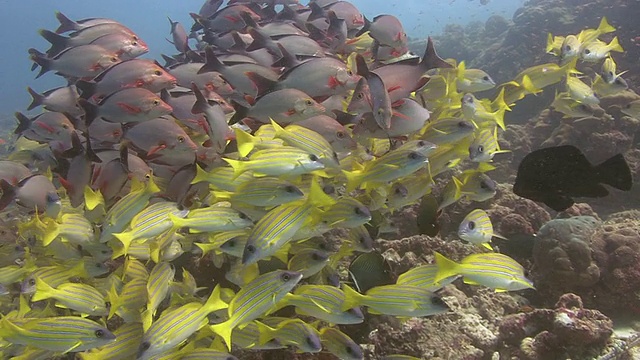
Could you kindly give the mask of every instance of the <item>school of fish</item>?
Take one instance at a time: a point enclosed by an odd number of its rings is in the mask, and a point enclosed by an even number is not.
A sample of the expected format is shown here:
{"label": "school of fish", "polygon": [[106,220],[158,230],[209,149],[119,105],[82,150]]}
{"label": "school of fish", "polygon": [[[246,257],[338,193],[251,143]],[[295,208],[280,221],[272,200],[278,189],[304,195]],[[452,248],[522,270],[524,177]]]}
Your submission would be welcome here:
{"label": "school of fish", "polygon": [[[473,210],[460,226],[458,237],[479,246],[479,252],[456,263],[436,252],[434,264],[413,268],[389,284],[370,287],[361,293],[344,275],[344,261],[375,249],[372,235],[393,231],[390,214],[421,201],[429,208],[430,237],[437,235],[437,213],[460,199],[482,202],[496,195],[496,183],[488,176],[494,156],[502,152],[497,137],[505,128],[504,115],[517,100],[564,80],[568,91],[557,95],[555,108],[572,116],[597,103],[597,95],[611,94],[625,84],[608,53],[622,50],[615,40],[605,44],[597,38],[614,30],[606,23],[572,37],[550,38],[549,50],[560,55],[561,64],[546,64],[528,69],[500,88],[493,100],[474,95],[497,86],[487,73],[438,56],[431,38],[422,57],[409,54],[406,34],[398,18],[388,14],[368,20],[348,1],[314,0],[305,6],[295,0],[206,2],[198,13],[191,13],[194,23],[190,32],[169,18],[171,41],[178,53],[165,57],[166,65],[139,57],[148,52],[147,44],[125,25],[104,17],[74,20],[56,12],[61,25],[55,31],[39,30],[52,47],[46,51],[28,50],[38,77],[51,71],[70,84],[41,93],[29,88],[33,101],[28,110],[41,108],[41,114],[31,117],[18,112],[13,151],[0,164],[1,207],[6,231],[0,249],[0,355],[13,359],[45,359],[73,352],[79,359],[235,359],[231,350],[294,348],[300,352],[328,352],[340,359],[364,359],[361,347],[337,327],[365,322],[365,313],[407,317],[443,314],[451,311],[435,291],[461,276],[465,282],[505,291],[533,288],[520,265],[508,256],[492,252],[489,242],[495,235],[486,211]],[[213,263],[215,287],[203,287],[179,260]],[[576,60],[605,62],[591,89],[577,77]],[[348,234],[340,244],[325,244],[322,235],[335,229],[346,229]],[[431,194],[435,177],[450,181],[440,194]],[[279,317],[277,311],[290,305],[300,317]],[[413,357],[392,354],[388,359]]]}

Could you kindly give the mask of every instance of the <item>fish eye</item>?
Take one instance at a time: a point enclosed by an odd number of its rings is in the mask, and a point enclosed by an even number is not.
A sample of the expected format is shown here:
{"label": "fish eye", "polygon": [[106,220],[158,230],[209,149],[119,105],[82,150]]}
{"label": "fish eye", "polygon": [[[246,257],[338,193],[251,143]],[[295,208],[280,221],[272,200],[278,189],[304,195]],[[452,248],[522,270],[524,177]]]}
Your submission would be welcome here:
{"label": "fish eye", "polygon": [[141,352],[145,351],[149,349],[151,345],[149,342],[142,342],[140,346],[140,350]]}
{"label": "fish eye", "polygon": [[614,75],[615,74],[611,71],[609,71],[608,74],[609,77],[613,77]]}
{"label": "fish eye", "polygon": [[361,215],[363,214],[362,210],[358,207],[355,207],[354,209],[354,213],[357,215]]}
{"label": "fish eye", "polygon": [[482,79],[485,81],[489,81],[489,77],[488,76],[484,76]]}
{"label": "fish eye", "polygon": [[431,299],[431,303],[435,305],[446,306],[447,306],[445,302],[439,297],[434,297]]}
{"label": "fish eye", "polygon": [[312,106],[313,104],[312,100],[309,99],[305,101],[305,104],[308,106]]}
{"label": "fish eye", "polygon": [[458,123],[458,127],[463,128],[467,126],[467,123],[465,121],[461,121],[459,122]]}
{"label": "fish eye", "polygon": [[356,97],[358,100],[362,99],[364,95],[362,94],[364,93],[361,92],[357,93]]}
{"label": "fish eye", "polygon": [[354,351],[353,350],[350,346],[347,346],[345,349],[346,353],[351,354],[353,354]]}
{"label": "fish eye", "polygon": [[354,75],[352,74],[354,73],[350,70],[347,70],[347,74],[350,76]]}
{"label": "fish eye", "polygon": [[383,115],[384,113],[384,109],[380,108],[382,109],[378,109],[377,113],[379,114],[377,115]]}
{"label": "fish eye", "polygon": [[306,340],[306,343],[310,346],[314,347],[315,345],[314,341],[313,340],[310,336],[307,336],[305,340]]}
{"label": "fish eye", "polygon": [[132,44],[132,45],[137,46],[138,44],[138,42],[137,41],[133,41]]}
{"label": "fish eye", "polygon": [[102,338],[105,334],[103,330],[101,329],[99,329],[94,332],[94,333],[97,338]]}
{"label": "fish eye", "polygon": [[238,217],[241,219],[247,219],[247,215],[241,212],[238,214]]}
{"label": "fish eye", "polygon": [[416,160],[419,159],[419,154],[415,152],[411,152],[408,154],[408,158],[412,160]]}
{"label": "fish eye", "polygon": [[162,71],[158,70],[155,70],[154,73],[155,75],[160,76],[162,75]]}
{"label": "fish eye", "polygon": [[319,160],[317,156],[313,154],[311,154],[310,156],[309,154],[309,159],[313,162],[317,161]]}
{"label": "fish eye", "polygon": [[341,131],[339,131],[336,133],[336,137],[339,139],[343,139],[345,137],[345,133]]}
{"label": "fish eye", "polygon": [[468,226],[469,230],[474,230],[475,228],[475,222],[471,221],[469,222],[467,228]]}
{"label": "fish eye", "polygon": [[62,128],[67,129],[69,128],[68,124],[62,124]]}
{"label": "fish eye", "polygon": [[397,194],[401,194],[402,192],[401,188],[400,187],[396,187],[395,192]]}
{"label": "fish eye", "polygon": [[[232,239],[226,242],[227,246],[227,247],[231,247],[232,248],[236,246],[236,239]],[[252,252],[251,250],[250,252]]]}
{"label": "fish eye", "polygon": [[157,99],[156,99],[151,103],[155,106],[156,106],[160,104],[160,101]]}
{"label": "fish eye", "polygon": [[564,49],[565,51],[569,51],[571,50],[571,46],[569,45],[565,45]]}
{"label": "fish eye", "polygon": [[484,152],[484,148],[483,145],[478,145],[477,149],[479,153],[480,152]]}
{"label": "fish eye", "polygon": [[283,273],[281,276],[281,280],[284,282],[288,282],[291,278],[290,274],[286,273]]}
{"label": "fish eye", "polygon": [[586,49],[585,48],[584,53],[588,55],[589,54],[592,52],[588,49]]}
{"label": "fish eye", "polygon": [[28,283],[30,284],[28,285],[35,286],[36,284],[36,282],[34,278],[30,278]]}
{"label": "fish eye", "polygon": [[489,184],[484,181],[483,180],[480,184],[480,186],[481,188],[487,190],[485,189],[489,189]]}
{"label": "fish eye", "polygon": [[296,191],[296,187],[292,185],[287,185],[289,186],[285,186],[285,192],[290,193],[295,193]]}
{"label": "fish eye", "polygon": [[183,136],[178,136],[177,140],[178,140],[179,143],[183,143],[185,141],[185,137]]}
{"label": "fish eye", "polygon": [[318,261],[322,260],[322,259],[318,253],[314,252],[311,257],[313,261]]}
{"label": "fish eye", "polygon": [[256,251],[256,247],[253,245],[247,245],[245,249],[246,251],[250,253],[254,253]]}
{"label": "fish eye", "polygon": [[110,60],[112,62],[117,62],[118,60],[118,58],[116,57],[111,57]]}

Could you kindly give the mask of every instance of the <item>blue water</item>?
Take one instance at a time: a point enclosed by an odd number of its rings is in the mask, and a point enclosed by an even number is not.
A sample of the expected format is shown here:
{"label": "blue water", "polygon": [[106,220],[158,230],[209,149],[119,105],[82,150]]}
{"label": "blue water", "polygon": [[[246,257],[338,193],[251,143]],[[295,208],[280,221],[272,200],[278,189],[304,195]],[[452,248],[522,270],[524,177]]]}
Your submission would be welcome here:
{"label": "blue water", "polygon": [[[42,28],[54,30],[59,25],[53,13],[58,9],[72,19],[81,19],[91,17],[104,17],[116,19],[136,32],[150,46],[150,51],[145,57],[160,59],[160,53],[175,53],[174,47],[165,40],[170,29],[167,16],[184,24],[187,29],[193,24],[188,12],[198,12],[203,0],[165,0],[161,1],[143,0],[80,1],[64,0],[48,1],[35,0],[4,1],[0,24],[3,35],[0,39],[0,93],[2,97],[0,104],[0,119],[9,116],[16,111],[24,111],[31,100],[25,89],[28,85],[40,92],[65,84],[63,79],[51,73],[47,73],[38,80],[34,79],[36,73],[30,71],[31,62],[28,58],[27,50],[32,47],[44,52],[50,45],[38,35],[37,30]],[[352,1],[369,19],[384,13],[395,15],[401,19],[408,34],[413,37],[423,37],[439,33],[446,24],[452,23],[465,24],[471,21],[483,21],[495,13],[510,19],[517,8],[522,4],[523,0],[491,0],[488,5],[481,5],[479,0],[354,0]]]}

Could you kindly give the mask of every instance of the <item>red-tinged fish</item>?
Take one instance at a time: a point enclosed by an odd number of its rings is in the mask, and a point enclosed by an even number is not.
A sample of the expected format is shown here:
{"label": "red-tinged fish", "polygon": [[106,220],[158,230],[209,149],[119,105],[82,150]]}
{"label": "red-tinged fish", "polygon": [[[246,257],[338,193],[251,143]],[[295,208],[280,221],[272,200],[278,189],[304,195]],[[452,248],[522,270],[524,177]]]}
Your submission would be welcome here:
{"label": "red-tinged fish", "polygon": [[237,122],[245,118],[250,118],[265,123],[269,123],[271,118],[279,124],[287,124],[294,123],[325,112],[325,108],[311,97],[302,91],[295,89],[280,89],[268,93],[258,98],[251,108],[244,108],[236,105],[236,112],[231,121],[232,122]]}
{"label": "red-tinged fish", "polygon": [[365,24],[359,34],[369,31],[369,35],[381,45],[394,48],[402,47],[407,45],[407,36],[401,23],[398,18],[392,15],[378,15],[370,22],[365,18],[364,20]]}
{"label": "red-tinged fish", "polygon": [[2,160],[0,162],[0,179],[5,181],[11,185],[15,186],[22,180],[27,177],[31,176],[31,171],[24,165],[14,161]]}
{"label": "red-tinged fish", "polygon": [[90,82],[78,81],[76,85],[81,92],[81,96],[86,99],[90,98],[99,99],[104,97],[114,92],[125,88],[142,87],[152,92],[156,93],[164,89],[173,88],[176,84],[176,78],[170,74],[155,61],[146,59],[132,59],[120,63],[107,69],[96,77]]}
{"label": "red-tinged fish", "polygon": [[124,139],[130,141],[131,144],[142,152],[146,158],[150,158],[164,154],[170,154],[187,153],[194,154],[194,159],[197,146],[180,126],[170,117],[161,117],[136,124],[125,131]]}
{"label": "red-tinged fish", "polygon": [[42,143],[50,141],[55,141],[70,142],[71,138],[71,134],[75,129],[73,124],[65,114],[57,112],[45,112],[31,119],[16,111],[15,116],[20,122],[14,133],[31,140],[37,141]]}
{"label": "red-tinged fish", "polygon": [[198,183],[192,185],[191,183],[196,174],[196,165],[195,164],[189,164],[177,170],[169,182],[166,189],[165,194],[167,198],[179,204],[189,207],[192,205],[192,200],[194,196],[199,196],[203,198],[207,196],[209,192],[208,184],[205,182]]}
{"label": "red-tinged fish", "polygon": [[73,84],[69,86],[61,87],[49,90],[41,94],[34,91],[31,87],[27,87],[27,89],[32,98],[32,101],[26,110],[31,110],[39,106],[43,106],[47,110],[54,112],[63,112],[73,116],[78,116],[83,114],[82,109],[78,106],[77,101],[79,96],[76,88]]}
{"label": "red-tinged fish", "polygon": [[93,151],[91,147],[91,142],[87,138],[84,147],[77,133],[78,132],[72,132],[72,148],[61,154],[65,157],[72,157],[69,164],[65,177],[59,177],[61,184],[65,187],[72,206],[77,208],[84,200],[84,189],[90,183],[92,175],[92,163],[101,161]]}
{"label": "red-tinged fish", "polygon": [[234,92],[231,86],[222,76],[219,72],[214,71],[202,73],[198,72],[204,65],[204,63],[195,63],[186,63],[173,66],[168,69],[169,73],[175,77],[179,86],[187,88],[191,88],[191,83],[195,83],[201,91],[214,92],[224,96],[230,95]]}
{"label": "red-tinged fish", "polygon": [[170,35],[172,35],[172,41],[170,41],[175,47],[179,53],[184,53],[189,50],[188,37],[186,31],[182,25],[176,21],[172,21],[169,17],[168,19],[170,23],[171,27]]}
{"label": "red-tinged fish", "polygon": [[2,197],[0,197],[0,209],[4,209],[8,205],[15,200],[16,204],[25,208],[29,211],[37,211],[55,219],[59,213],[61,205],[59,196],[55,187],[49,179],[43,175],[33,175],[20,181],[17,185],[13,186],[3,180],[0,180],[0,187],[2,190]]}
{"label": "red-tinged fish", "polygon": [[207,18],[213,15],[220,7],[224,1],[222,0],[205,0],[204,4],[201,7],[198,13],[198,15],[204,18]]}
{"label": "red-tinged fish", "polygon": [[367,82],[369,92],[368,97],[373,115],[377,123],[381,128],[386,130],[390,129],[392,113],[391,105],[391,101],[385,84],[379,75],[369,70],[364,58],[361,55],[357,54],[355,59],[356,61],[357,73],[364,78]]}
{"label": "red-tinged fish", "polygon": [[174,110],[157,95],[144,88],[126,88],[115,92],[104,98],[96,105],[90,103],[82,98],[79,102],[85,111],[85,121],[90,125],[95,118],[100,117],[109,122],[125,123],[146,121],[151,119],[170,114]]}
{"label": "red-tinged fish", "polygon": [[385,139],[391,137],[398,137],[412,134],[422,129],[430,117],[430,112],[411,99],[403,99],[398,102],[398,107],[393,108],[393,115],[390,120],[390,129],[382,129],[377,122],[372,116],[365,116],[361,118],[359,123],[353,128],[353,135],[357,138],[378,138]]}
{"label": "red-tinged fish", "polygon": [[333,118],[326,115],[318,115],[307,119],[296,122],[296,125],[302,126],[316,132],[321,135],[331,144],[333,149],[338,153],[351,151],[357,149],[357,143],[351,136],[345,127]]}
{"label": "red-tinged fish", "polygon": [[206,63],[199,71],[199,73],[204,73],[212,71],[219,72],[223,78],[227,80],[235,90],[243,94],[251,96],[255,98],[258,93],[258,89],[256,85],[247,75],[247,73],[255,73],[274,82],[278,80],[278,75],[271,69],[255,64],[246,64],[224,65],[215,55],[211,47],[205,48],[206,59]]}
{"label": "red-tinged fish", "polygon": [[91,26],[107,23],[117,23],[117,21],[111,19],[103,18],[90,18],[78,20],[72,20],[59,11],[55,11],[55,15],[60,24],[55,32],[59,34],[71,31],[78,31]]}
{"label": "red-tinged fish", "polygon": [[93,45],[89,44],[74,47],[70,47],[59,53],[55,57],[50,58],[34,49],[29,49],[30,56],[31,60],[41,67],[40,71],[35,78],[38,78],[49,71],[55,71],[61,75],[76,78],[92,78],[105,70],[121,61],[115,52],[110,51],[98,45]]}
{"label": "red-tinged fish", "polygon": [[111,146],[120,143],[123,134],[122,127],[120,123],[116,123],[108,122],[101,118],[96,118],[88,127],[88,132],[95,143],[111,148]]}
{"label": "red-tinged fish", "polygon": [[240,31],[246,27],[246,24],[242,18],[241,14],[247,12],[254,21],[260,21],[260,16],[246,5],[236,4],[238,5],[229,5],[217,11],[207,18],[204,18],[199,15],[194,13],[190,13],[191,17],[194,19],[195,23],[191,29],[192,32],[197,31],[203,28],[211,32],[220,33],[233,30]]}
{"label": "red-tinged fish", "polygon": [[344,20],[348,29],[350,30],[354,29],[358,29],[364,25],[365,25],[364,17],[360,11],[354,5],[349,2],[345,1],[337,1],[332,4],[326,6],[325,9],[335,12],[337,18]]}
{"label": "red-tinged fish", "polygon": [[324,49],[314,40],[306,36],[300,35],[289,35],[280,37],[276,40],[271,39],[268,35],[254,29],[250,29],[249,31],[254,41],[245,49],[248,51],[254,51],[262,48],[266,48],[273,54],[279,57],[283,56],[278,44],[282,46],[287,52],[295,56],[318,57],[325,57]]}
{"label": "red-tinged fish", "polygon": [[344,62],[333,58],[322,58],[312,59],[290,69],[282,75],[275,87],[277,89],[291,88],[300,90],[314,98],[321,98],[339,94],[345,94],[349,90],[353,90],[361,76],[353,74],[346,66]]}
{"label": "red-tinged fish", "polygon": [[425,52],[421,61],[417,64],[411,60],[399,62],[383,66],[373,70],[373,72],[380,76],[386,87],[392,103],[403,98],[408,98],[410,94],[424,85],[429,79],[423,76],[428,70],[436,68],[451,68],[452,66],[437,55],[432,39],[429,36]]}
{"label": "red-tinged fish", "polygon": [[109,202],[114,199],[119,195],[120,191],[125,185],[127,181],[134,178],[141,182],[147,182],[150,178],[152,174],[152,170],[146,162],[137,156],[129,152],[125,146],[119,151],[106,151],[98,153],[98,157],[103,161],[95,164],[91,185],[93,189],[99,189],[104,197],[105,201]]}
{"label": "red-tinged fish", "polygon": [[127,34],[121,33],[110,34],[104,35],[91,42],[90,44],[101,46],[107,50],[115,53],[122,61],[133,59],[147,53],[149,49],[146,43],[141,39],[135,39]]}
{"label": "red-tinged fish", "polygon": [[370,89],[367,81],[365,78],[361,78],[357,83],[348,105],[346,111],[350,113],[363,113],[372,111]]}
{"label": "red-tinged fish", "polygon": [[163,89],[162,98],[163,100],[172,107],[173,111],[171,114],[185,126],[200,133],[207,133],[207,126],[205,117],[202,113],[194,114],[191,111],[196,101],[196,96],[191,93],[178,93],[174,92],[170,93]]}
{"label": "red-tinged fish", "polygon": [[192,90],[196,97],[196,101],[193,106],[192,113],[203,113],[206,120],[206,127],[207,133],[210,139],[211,147],[219,154],[223,153],[227,143],[227,135],[230,131],[226,118],[226,116],[221,106],[217,102],[211,101],[206,99],[195,84],[192,84]]}
{"label": "red-tinged fish", "polygon": [[264,36],[271,38],[278,39],[278,40],[285,36],[296,35],[308,37],[308,33],[297,26],[293,21],[281,20],[277,20],[259,24],[246,14],[241,14],[249,30],[255,30]]}
{"label": "red-tinged fish", "polygon": [[138,40],[139,38],[133,31],[121,24],[116,22],[111,23],[104,23],[98,24],[81,29],[75,32],[71,33],[69,37],[63,36],[47,30],[40,30],[39,33],[44,39],[51,43],[51,48],[46,52],[49,56],[53,56],[70,47],[74,47],[88,44],[100,37],[108,34],[121,33],[128,35],[134,40]]}

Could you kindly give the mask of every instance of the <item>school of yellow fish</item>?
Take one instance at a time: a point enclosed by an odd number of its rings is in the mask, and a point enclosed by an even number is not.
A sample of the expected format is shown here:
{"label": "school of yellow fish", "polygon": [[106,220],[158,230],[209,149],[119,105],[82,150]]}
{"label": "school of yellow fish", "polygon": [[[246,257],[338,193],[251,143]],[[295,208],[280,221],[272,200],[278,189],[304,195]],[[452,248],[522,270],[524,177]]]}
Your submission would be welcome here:
{"label": "school of yellow fish", "polygon": [[[506,292],[533,287],[520,264],[503,254],[480,251],[457,263],[435,252],[435,264],[416,267],[399,276],[395,284],[378,286],[359,294],[344,275],[344,264],[356,253],[373,251],[374,243],[366,226],[375,216],[378,233],[393,231],[390,215],[431,195],[435,177],[450,179],[438,198],[438,211],[462,199],[481,202],[495,196],[495,184],[488,176],[494,155],[505,151],[498,146],[498,134],[505,129],[504,115],[517,100],[564,80],[567,92],[558,93],[553,107],[571,117],[580,117],[602,97],[627,88],[608,53],[622,50],[615,37],[608,45],[598,38],[615,30],[603,19],[599,27],[564,37],[549,37],[548,51],[560,56],[560,61],[526,69],[512,81],[502,85],[493,100],[473,95],[497,87],[486,72],[438,57],[430,39],[423,59],[408,54],[405,33],[396,17],[385,14],[368,21],[347,1],[313,1],[306,6],[285,0],[280,14],[255,2],[237,1],[223,7],[208,0],[198,14],[192,14],[197,48],[190,49],[188,35],[179,23],[171,21],[171,33],[178,52],[166,67],[137,57],[147,52],[147,45],[129,29],[113,20],[97,18],[73,21],[57,13],[62,25],[56,32],[40,31],[53,47],[46,54],[29,51],[41,74],[52,70],[77,84],[39,94],[30,88],[35,107],[42,106],[47,110],[32,118],[20,114],[13,151],[0,164],[5,231],[0,250],[0,355],[12,359],[46,359],[73,352],[80,359],[234,359],[231,350],[294,348],[300,352],[329,352],[341,359],[364,359],[361,347],[337,327],[365,322],[363,311],[406,318],[448,313],[449,309],[435,292],[461,276],[466,282]],[[457,233],[461,239],[488,249],[495,234],[487,213],[477,208],[464,219]],[[173,264],[182,260],[213,263],[217,283],[213,289],[205,287],[188,271]],[[590,87],[578,76],[577,61],[604,62]],[[322,235],[335,229],[347,229],[341,244],[325,244]],[[295,308],[296,317],[279,317],[277,311],[288,306]],[[466,168],[453,177],[448,170]],[[387,359],[412,359],[400,354]]]}

